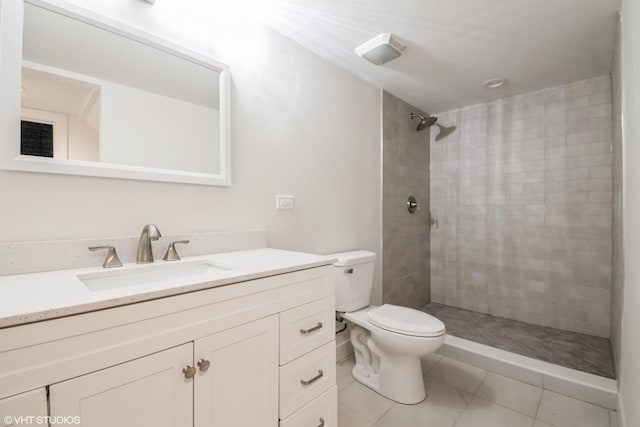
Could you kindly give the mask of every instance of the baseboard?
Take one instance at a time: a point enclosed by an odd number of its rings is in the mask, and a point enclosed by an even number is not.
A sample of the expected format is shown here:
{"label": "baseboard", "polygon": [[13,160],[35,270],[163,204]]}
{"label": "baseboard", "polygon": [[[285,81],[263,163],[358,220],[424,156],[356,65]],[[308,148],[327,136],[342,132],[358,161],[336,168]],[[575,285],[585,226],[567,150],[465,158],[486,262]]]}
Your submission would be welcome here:
{"label": "baseboard", "polygon": [[353,353],[353,347],[350,342],[351,341],[347,340],[340,342],[339,343],[337,339],[336,348],[336,360],[339,361],[349,356]]}

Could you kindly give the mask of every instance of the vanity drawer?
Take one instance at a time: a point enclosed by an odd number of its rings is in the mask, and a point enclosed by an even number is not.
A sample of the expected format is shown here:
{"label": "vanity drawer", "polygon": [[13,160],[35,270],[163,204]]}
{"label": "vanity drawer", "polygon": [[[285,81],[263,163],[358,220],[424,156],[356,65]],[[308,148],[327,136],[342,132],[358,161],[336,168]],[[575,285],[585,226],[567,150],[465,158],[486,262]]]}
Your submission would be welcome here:
{"label": "vanity drawer", "polygon": [[336,384],[336,350],[335,339],[323,346],[279,368],[280,387],[279,392],[279,418],[284,419],[303,406]]}
{"label": "vanity drawer", "polygon": [[337,412],[337,387],[333,386],[328,390],[308,404],[304,406],[290,416],[285,419],[280,421],[279,426],[284,427],[338,427]]}
{"label": "vanity drawer", "polygon": [[330,341],[335,339],[335,298],[333,296],[291,309],[280,314],[280,365],[284,364]]}

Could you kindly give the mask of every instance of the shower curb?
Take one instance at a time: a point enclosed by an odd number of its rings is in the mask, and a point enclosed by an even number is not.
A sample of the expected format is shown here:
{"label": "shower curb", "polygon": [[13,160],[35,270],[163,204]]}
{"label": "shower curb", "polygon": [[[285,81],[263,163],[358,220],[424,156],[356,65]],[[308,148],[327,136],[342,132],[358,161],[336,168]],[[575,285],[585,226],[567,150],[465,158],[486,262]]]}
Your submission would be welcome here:
{"label": "shower curb", "polygon": [[612,410],[617,410],[618,399],[617,390],[617,381],[607,378],[542,361],[446,334],[444,345],[438,350],[438,354],[520,381],[554,392]]}

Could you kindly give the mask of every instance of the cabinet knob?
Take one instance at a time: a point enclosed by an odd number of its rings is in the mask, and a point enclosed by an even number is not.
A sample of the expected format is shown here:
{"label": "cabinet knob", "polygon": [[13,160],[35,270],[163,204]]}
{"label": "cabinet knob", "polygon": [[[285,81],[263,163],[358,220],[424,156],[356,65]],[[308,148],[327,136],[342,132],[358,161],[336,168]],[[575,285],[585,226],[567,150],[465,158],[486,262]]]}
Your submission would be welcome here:
{"label": "cabinet knob", "polygon": [[205,372],[209,369],[210,365],[210,361],[209,361],[205,359],[199,359],[197,363],[198,366],[201,372]]}
{"label": "cabinet knob", "polygon": [[320,425],[319,423],[318,427],[323,427],[325,426],[325,422],[324,418],[320,417],[322,418],[319,418]]}
{"label": "cabinet knob", "polygon": [[196,373],[196,368],[188,365],[184,367],[182,371],[184,374],[185,378],[190,379],[194,377]]}

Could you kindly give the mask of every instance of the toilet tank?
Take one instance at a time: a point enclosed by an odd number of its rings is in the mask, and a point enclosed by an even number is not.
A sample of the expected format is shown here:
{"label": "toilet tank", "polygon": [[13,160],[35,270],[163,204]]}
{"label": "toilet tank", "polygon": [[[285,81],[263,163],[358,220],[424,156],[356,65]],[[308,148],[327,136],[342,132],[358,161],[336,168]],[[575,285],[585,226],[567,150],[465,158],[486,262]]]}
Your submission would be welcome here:
{"label": "toilet tank", "polygon": [[360,250],[356,251],[338,253],[329,255],[339,259],[334,265],[335,279],[336,311],[345,312],[352,312],[369,305],[373,281],[373,276],[376,254],[369,251]]}

